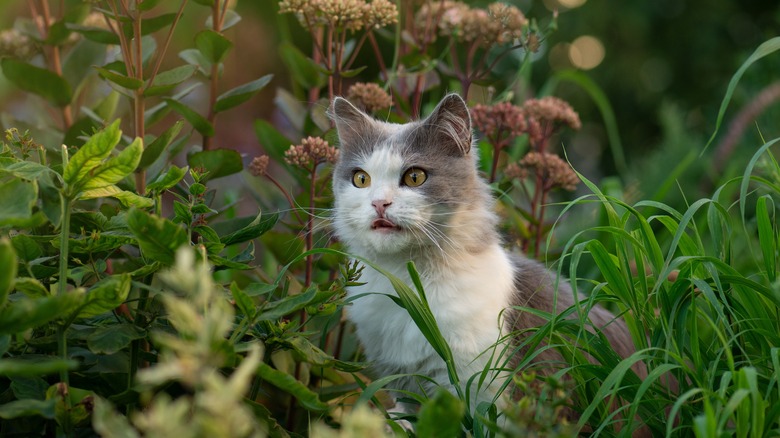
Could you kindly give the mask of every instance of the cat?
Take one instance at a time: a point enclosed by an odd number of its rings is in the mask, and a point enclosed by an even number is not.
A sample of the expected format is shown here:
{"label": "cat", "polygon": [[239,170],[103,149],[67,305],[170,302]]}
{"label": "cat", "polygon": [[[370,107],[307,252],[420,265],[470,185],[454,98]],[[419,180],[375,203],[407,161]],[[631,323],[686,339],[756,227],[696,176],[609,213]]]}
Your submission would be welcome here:
{"label": "cat", "polygon": [[[406,263],[413,261],[421,278],[426,297],[441,332],[451,348],[461,383],[483,370],[491,359],[491,350],[509,333],[542,325],[543,319],[512,307],[529,307],[556,314],[575,304],[570,285],[559,281],[542,264],[504,249],[498,230],[491,187],[479,176],[469,109],[463,99],[454,93],[445,97],[427,118],[405,124],[386,123],[370,117],[343,98],[334,99],[330,111],[339,137],[340,151],[333,172],[334,208],[333,231],[350,253],[365,258],[412,285]],[[402,378],[394,382],[395,389],[432,394],[437,383],[455,392],[449,381],[446,366],[403,308],[384,295],[396,294],[386,277],[367,267],[360,278],[362,285],[348,288],[348,297],[357,297],[346,310],[367,357],[378,375],[419,374],[432,378],[435,385],[423,379]],[[594,307],[588,316],[595,326],[600,327],[618,354],[625,358],[633,352],[633,345],[624,323],[602,308]],[[497,402],[502,380],[495,373],[481,388],[471,387],[470,410],[482,401]],[[536,361],[562,361],[550,348],[537,356]],[[528,351],[519,350],[509,363],[513,364]],[[501,367],[494,354],[491,367]]]}

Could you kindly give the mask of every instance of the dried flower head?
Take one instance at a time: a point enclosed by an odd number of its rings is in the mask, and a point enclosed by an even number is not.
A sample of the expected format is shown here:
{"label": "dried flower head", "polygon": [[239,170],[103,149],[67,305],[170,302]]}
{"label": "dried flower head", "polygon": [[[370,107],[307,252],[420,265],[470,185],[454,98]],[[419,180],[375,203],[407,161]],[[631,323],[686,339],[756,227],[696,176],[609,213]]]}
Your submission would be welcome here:
{"label": "dried flower head", "polygon": [[467,43],[475,42],[486,45],[501,44],[509,43],[516,39],[521,38],[528,21],[522,12],[513,6],[498,2],[490,4],[487,9],[473,8],[462,2],[445,0],[432,2],[423,6],[418,12],[415,18],[415,24],[418,30],[424,30],[432,23],[438,23],[438,28],[440,35],[454,37],[457,41]]}
{"label": "dried flower head", "polygon": [[524,103],[523,108],[530,120],[532,118],[540,122],[557,123],[563,123],[574,129],[578,129],[582,126],[578,115],[567,102],[555,97],[548,96],[540,99],[529,99]]}
{"label": "dried flower head", "polygon": [[249,169],[251,174],[257,177],[265,175],[269,161],[269,155],[260,155],[262,156],[255,157],[250,164]]}
{"label": "dried flower head", "polygon": [[367,29],[376,28],[381,28],[398,22],[399,13],[395,4],[388,0],[374,0],[371,2],[366,4],[364,15],[364,24]]}
{"label": "dried flower head", "polygon": [[330,146],[327,141],[319,137],[308,137],[303,139],[300,145],[292,145],[285,153],[285,161],[289,164],[312,170],[317,166],[324,163],[335,163],[338,156],[338,150],[334,147]]}
{"label": "dried flower head", "polygon": [[387,92],[378,85],[374,83],[355,83],[348,89],[347,98],[348,100],[370,112],[386,109],[392,105],[392,98]]}
{"label": "dried flower head", "polygon": [[[282,0],[279,4],[281,13],[294,13],[304,27],[327,25],[352,30],[358,30],[368,25],[376,25],[386,22],[391,19],[387,5],[381,2],[374,9],[364,0]],[[371,19],[370,23],[365,22],[367,18]]]}
{"label": "dried flower head", "polygon": [[504,173],[507,178],[512,179],[525,180],[528,176],[528,172],[526,168],[521,166],[516,162],[508,164],[504,170]]}
{"label": "dried flower head", "polygon": [[14,28],[0,31],[0,57],[8,57],[20,59],[29,59],[38,52],[38,48],[34,41],[28,36],[23,34]]}
{"label": "dried flower head", "polygon": [[546,189],[550,189],[558,187],[568,191],[574,191],[580,180],[570,165],[563,160],[558,156],[552,153],[531,151],[519,162],[520,166],[528,170],[532,170],[536,175],[540,177]]}
{"label": "dried flower head", "polygon": [[501,44],[510,43],[515,40],[521,38],[524,30],[528,24],[528,21],[524,14],[516,7],[502,3],[497,2],[488,5],[488,11],[491,34],[485,33],[484,35],[487,42],[492,43]]}
{"label": "dried flower head", "polygon": [[508,102],[502,102],[497,104],[488,106],[480,104],[476,105],[471,111],[473,122],[477,129],[484,133],[489,140],[494,143],[504,143],[511,139],[524,133],[527,127],[524,114],[522,109]]}

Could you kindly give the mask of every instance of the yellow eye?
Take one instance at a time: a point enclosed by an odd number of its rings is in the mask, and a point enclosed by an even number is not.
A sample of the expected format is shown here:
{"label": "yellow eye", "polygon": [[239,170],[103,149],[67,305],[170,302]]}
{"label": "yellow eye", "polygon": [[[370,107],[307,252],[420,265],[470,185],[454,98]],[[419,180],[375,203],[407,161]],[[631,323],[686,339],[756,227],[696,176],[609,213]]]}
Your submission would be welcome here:
{"label": "yellow eye", "polygon": [[358,170],[354,172],[352,180],[354,186],[358,188],[365,188],[369,186],[371,179],[368,173],[362,170]]}
{"label": "yellow eye", "polygon": [[411,187],[417,187],[421,185],[426,181],[427,177],[426,172],[419,168],[409,168],[404,174],[402,180],[405,185]]}

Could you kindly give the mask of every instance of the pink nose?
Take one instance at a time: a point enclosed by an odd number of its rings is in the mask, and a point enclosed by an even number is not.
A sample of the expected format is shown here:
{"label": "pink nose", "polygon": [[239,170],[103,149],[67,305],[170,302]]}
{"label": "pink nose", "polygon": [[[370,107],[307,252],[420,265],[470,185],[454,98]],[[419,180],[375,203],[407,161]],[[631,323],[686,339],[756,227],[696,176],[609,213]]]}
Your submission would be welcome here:
{"label": "pink nose", "polygon": [[385,213],[387,207],[391,205],[392,203],[391,201],[383,200],[375,200],[371,202],[377,213],[380,217],[383,217]]}

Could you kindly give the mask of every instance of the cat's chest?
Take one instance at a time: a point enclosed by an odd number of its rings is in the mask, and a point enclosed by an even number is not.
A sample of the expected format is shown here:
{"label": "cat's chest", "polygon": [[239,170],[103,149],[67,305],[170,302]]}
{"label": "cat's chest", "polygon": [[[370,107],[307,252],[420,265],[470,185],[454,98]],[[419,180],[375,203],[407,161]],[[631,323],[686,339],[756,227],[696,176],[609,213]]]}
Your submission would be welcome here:
{"label": "cat's chest", "polygon": [[[421,272],[421,277],[427,300],[439,328],[455,354],[462,356],[464,360],[470,360],[495,343],[500,336],[499,314],[508,304],[513,282],[512,268],[504,251],[497,247],[471,260],[459,260],[450,266],[443,266]],[[358,335],[366,351],[369,360],[413,365],[434,352],[407,312],[386,295],[397,295],[387,278],[372,269],[366,269],[361,280],[364,285],[350,289],[349,296],[356,297],[348,311],[349,318],[356,324]],[[401,279],[408,285],[412,285],[404,262],[394,263],[385,261],[382,267]]]}

